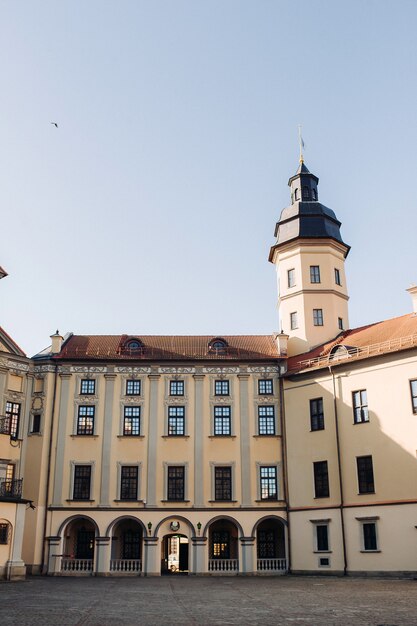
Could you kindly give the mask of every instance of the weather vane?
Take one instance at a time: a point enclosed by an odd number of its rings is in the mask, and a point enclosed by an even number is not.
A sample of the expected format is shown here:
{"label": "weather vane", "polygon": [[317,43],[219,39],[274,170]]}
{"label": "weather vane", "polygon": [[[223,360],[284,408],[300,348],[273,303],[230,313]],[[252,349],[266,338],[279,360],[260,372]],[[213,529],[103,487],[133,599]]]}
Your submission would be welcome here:
{"label": "weather vane", "polygon": [[302,128],[301,124],[298,125],[299,137],[299,149],[300,153],[299,162],[302,163],[304,162],[304,158],[303,151],[305,147],[305,145],[302,136]]}

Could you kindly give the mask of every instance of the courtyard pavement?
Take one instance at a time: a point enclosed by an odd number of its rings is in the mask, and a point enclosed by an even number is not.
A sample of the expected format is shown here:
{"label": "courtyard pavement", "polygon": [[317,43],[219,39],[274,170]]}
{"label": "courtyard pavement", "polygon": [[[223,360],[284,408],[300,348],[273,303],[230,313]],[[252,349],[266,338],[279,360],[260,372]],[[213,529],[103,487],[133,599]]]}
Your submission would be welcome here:
{"label": "courtyard pavement", "polygon": [[174,576],[156,578],[56,578],[34,577],[22,582],[0,582],[0,626],[104,626],[137,625],[144,626],[177,625],[187,626],[236,625],[240,626],[294,624],[313,626],[341,625],[345,626],[384,626],[417,625],[417,580],[397,580],[348,578],[290,577],[266,578],[261,577],[241,578],[188,577]]}

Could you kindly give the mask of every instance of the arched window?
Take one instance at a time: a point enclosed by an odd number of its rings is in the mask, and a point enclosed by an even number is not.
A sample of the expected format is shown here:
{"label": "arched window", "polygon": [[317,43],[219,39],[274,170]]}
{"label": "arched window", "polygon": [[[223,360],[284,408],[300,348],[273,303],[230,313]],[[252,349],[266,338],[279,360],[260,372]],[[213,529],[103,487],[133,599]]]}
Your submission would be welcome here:
{"label": "arched window", "polygon": [[309,200],[310,198],[310,189],[306,186],[304,186],[303,189],[303,197],[305,200]]}
{"label": "arched window", "polygon": [[215,338],[209,342],[209,349],[210,351],[221,352],[225,352],[228,346],[227,342],[224,339],[220,338]]}
{"label": "arched window", "polygon": [[312,198],[313,200],[317,200],[317,193],[316,189],[312,189]]}
{"label": "arched window", "polygon": [[142,341],[139,339],[134,337],[127,340],[124,345],[124,349],[125,351],[134,352],[139,352],[143,351],[143,346],[144,348]]}
{"label": "arched window", "polygon": [[298,188],[296,188],[294,193],[295,201],[299,200],[298,199]]}

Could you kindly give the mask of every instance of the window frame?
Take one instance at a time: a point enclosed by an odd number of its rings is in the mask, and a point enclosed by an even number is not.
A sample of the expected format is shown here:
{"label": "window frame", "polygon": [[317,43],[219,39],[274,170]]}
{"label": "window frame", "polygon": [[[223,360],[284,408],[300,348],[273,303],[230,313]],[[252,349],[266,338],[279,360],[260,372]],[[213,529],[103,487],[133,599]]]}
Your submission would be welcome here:
{"label": "window frame", "polygon": [[[410,379],[410,386],[411,402],[413,414],[417,414],[417,379]],[[415,385],[415,389],[413,392],[413,385]]]}
{"label": "window frame", "polygon": [[[372,455],[364,455],[356,457],[356,460],[358,489],[358,495],[371,494],[375,493],[375,482],[373,464],[373,459]],[[366,467],[366,462],[368,462],[368,467]],[[360,467],[361,463],[364,466]]]}
{"label": "window frame", "polygon": [[[186,500],[186,466],[183,464],[166,464],[166,500],[170,502],[182,502]],[[182,490],[180,494],[183,497],[170,497],[170,492],[171,486],[169,482],[173,480],[178,480],[182,481]],[[182,476],[170,476],[170,472],[175,469],[182,469]]]}
{"label": "window frame", "polygon": [[295,274],[295,268],[291,268],[287,270],[287,288],[293,288],[295,285],[296,287]]}
{"label": "window frame", "polygon": [[[76,430],[76,436],[95,436],[95,405],[78,405],[77,415]],[[81,418],[85,418],[85,425],[82,428],[81,419]],[[85,415],[81,415],[81,412],[85,409],[86,411]],[[90,409],[92,412],[90,415],[88,412]],[[88,426],[88,422],[90,422],[90,426]],[[88,421],[87,418],[91,418]],[[81,431],[84,430],[84,432]]]}
{"label": "window frame", "polygon": [[0,545],[7,545],[9,544],[10,536],[10,529],[11,527],[9,522],[4,521],[0,522]]}
{"label": "window frame", "polygon": [[169,380],[169,396],[178,397],[183,397],[185,394],[185,383],[184,379],[173,379]]}
{"label": "window frame", "polygon": [[[231,465],[218,465],[216,464],[213,468],[214,491],[213,496],[214,501],[219,502],[229,502],[233,501],[233,469]],[[219,493],[223,496],[227,492],[230,497],[218,497]],[[218,473],[223,473],[223,476],[218,476]],[[220,492],[218,489],[219,482],[220,480],[220,488]]]}
{"label": "window frame", "polygon": [[183,405],[180,406],[176,405],[169,405],[167,409],[167,436],[172,437],[186,436],[185,427],[185,406]]}
{"label": "window frame", "polygon": [[[315,525],[315,530],[316,552],[322,553],[323,552],[330,552],[329,529],[329,524],[322,522],[317,522]],[[326,528],[325,539],[325,547],[319,545],[323,537],[319,537],[319,528],[321,529]]]}
{"label": "window frame", "polygon": [[[73,463],[72,481],[71,500],[76,501],[91,501],[92,489],[92,481],[93,469],[92,464],[84,463],[78,463],[74,464]],[[81,495],[83,488],[82,484],[79,484],[80,491],[76,494],[77,485],[77,481],[83,480],[81,479],[85,479],[85,483],[84,488],[86,487],[88,480],[88,497],[82,497]],[[88,468],[89,472],[89,476],[77,476],[77,472],[83,469],[87,469]],[[87,495],[87,489],[86,492]]]}
{"label": "window frame", "polygon": [[321,282],[320,267],[319,265],[310,265],[310,284],[320,284]]}
{"label": "window frame", "polygon": [[[123,408],[123,430],[122,435],[128,437],[141,437],[141,405],[125,405]],[[131,421],[130,428],[127,428],[127,423]],[[134,425],[137,420],[137,426]],[[129,412],[132,415],[128,415]],[[133,414],[136,412],[138,414]]]}
{"label": "window frame", "polygon": [[341,273],[339,269],[338,268],[334,268],[335,285],[342,286],[341,279]]}
{"label": "window frame", "polygon": [[[310,416],[310,431],[313,432],[325,430],[324,413],[324,409],[323,398],[322,397],[318,398],[313,398],[309,400]],[[313,411],[314,403],[321,403],[321,411],[317,409]]]}
{"label": "window frame", "polygon": [[326,460],[313,462],[314,491],[314,499],[330,498],[330,487],[329,480],[328,461]]}
{"label": "window frame", "polygon": [[[138,464],[121,464],[120,469],[119,490],[120,488],[119,499],[121,501],[137,501],[139,492],[139,468]],[[133,496],[131,497],[124,497],[123,486],[123,480],[127,484],[129,481],[133,484],[128,485],[128,489]],[[126,476],[122,475],[127,471],[125,470],[134,471],[132,476]]]}
{"label": "window frame", "polygon": [[[216,379],[214,382],[214,396],[229,396],[230,394],[230,381],[227,379]],[[220,388],[220,391],[217,389]]]}
{"label": "window frame", "polygon": [[[367,389],[361,389],[352,391],[352,404],[354,424],[369,423],[369,412],[367,394]],[[356,403],[357,394],[359,394],[359,403]],[[365,396],[365,402],[363,402],[363,393]],[[359,419],[356,417],[359,416]]]}
{"label": "window frame", "polygon": [[296,311],[294,312],[290,312],[290,330],[294,330],[298,328],[298,312]]}
{"label": "window frame", "polygon": [[95,395],[96,391],[96,379],[92,378],[84,378],[80,380],[80,394],[78,394],[84,396],[87,395]]}
{"label": "window frame", "polygon": [[[261,404],[263,405],[258,405],[258,418],[257,422],[258,428],[258,435],[263,437],[266,436],[276,436],[276,414],[274,405],[265,405]],[[265,410],[265,416],[260,414]],[[270,428],[272,423],[272,429]]]}
{"label": "window frame", "polygon": [[[125,391],[125,395],[128,396],[141,396],[141,381],[140,379],[128,378],[130,379],[126,379]],[[138,391],[135,391],[135,387],[138,387]]]}
{"label": "window frame", "polygon": [[319,309],[313,309],[313,326],[318,327],[322,327],[324,326],[324,322],[323,309],[321,308]]}
{"label": "window frame", "polygon": [[21,403],[7,400],[5,406],[5,416],[10,419],[10,425],[9,434],[12,439],[18,439],[19,437],[20,426],[21,418]]}
{"label": "window frame", "polygon": [[[259,501],[278,501],[279,499],[278,472],[278,468],[276,464],[272,465],[258,464]],[[262,476],[264,470],[268,470],[268,475],[270,470],[273,472],[273,475]],[[264,491],[265,487],[268,493],[265,497],[264,495]],[[275,493],[273,493],[273,487],[275,487]]]}
{"label": "window frame", "polygon": [[[262,379],[258,379],[258,395],[272,395],[274,394],[274,390],[273,379],[271,378],[264,378]],[[264,386],[265,390],[262,390],[262,386]],[[268,385],[270,388],[270,390],[267,390]]]}
{"label": "window frame", "polygon": [[[214,405],[213,410],[213,436],[219,437],[224,436],[232,436],[231,405]],[[219,423],[222,427],[217,428]],[[227,412],[229,414],[223,414]],[[217,415],[216,413],[222,413]],[[217,430],[222,432],[216,432]],[[229,432],[225,432],[226,429]]]}

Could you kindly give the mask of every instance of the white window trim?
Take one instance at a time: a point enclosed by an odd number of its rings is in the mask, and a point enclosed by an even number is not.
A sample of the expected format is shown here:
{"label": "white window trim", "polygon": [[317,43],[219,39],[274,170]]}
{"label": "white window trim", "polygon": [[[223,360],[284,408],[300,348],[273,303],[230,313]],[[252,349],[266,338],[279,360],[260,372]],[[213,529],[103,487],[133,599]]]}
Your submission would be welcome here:
{"label": "white window trim", "polygon": [[[185,402],[178,403],[167,402],[166,405],[164,423],[164,437],[189,437],[188,430],[187,407]],[[184,435],[169,435],[169,410],[171,407],[178,408],[184,408]],[[185,396],[179,396],[177,397],[183,399]],[[177,396],[173,396],[174,398]]]}
{"label": "white window trim", "polygon": [[[95,465],[95,460],[83,461],[78,461],[70,460],[70,485],[69,496],[68,501],[75,501],[73,497],[74,485],[74,481],[75,467],[80,466],[91,465],[90,486],[90,496],[89,500],[85,500],[85,502],[94,501],[93,494],[94,483]],[[78,499],[76,502],[80,502]]]}
{"label": "white window trim", "polygon": [[[220,503],[235,502],[237,501],[236,497],[236,493],[235,474],[236,476],[235,467],[235,461],[226,461],[224,462],[210,462],[211,489],[211,501]],[[229,501],[215,500],[215,467],[231,467],[231,473],[232,499]]]}
{"label": "white window trim", "polygon": [[[126,403],[122,401],[120,404],[120,408],[119,433],[119,437],[131,437],[124,434],[124,412],[126,406],[130,408],[135,407],[140,407],[140,417],[139,415],[140,429],[139,436],[144,436],[143,435],[143,417],[144,413],[143,408],[143,401],[131,402]],[[142,396],[126,396],[129,398],[139,398]],[[132,439],[139,437],[135,435],[131,435]]]}
{"label": "white window trim", "polygon": [[[73,430],[72,434],[75,436],[87,437],[90,436],[97,436],[98,407],[98,403],[94,396],[82,396],[75,399],[74,404]],[[94,420],[93,435],[77,435],[78,417],[78,411],[80,406],[94,406]]]}
{"label": "white window trim", "polygon": [[[230,402],[230,396],[223,396],[229,400],[228,402],[213,402],[211,406],[211,436],[216,437],[231,437],[235,436],[234,419],[234,412],[232,403]],[[215,407],[229,407],[230,411],[230,435],[215,435]],[[222,396],[216,396],[220,399]]]}
{"label": "white window trim", "polygon": [[[372,554],[381,552],[380,547],[379,535],[378,528],[378,524],[379,516],[369,516],[367,517],[358,517],[354,518],[359,522],[359,527],[360,535],[359,539],[360,551],[362,553],[368,553]],[[366,549],[365,547],[364,524],[368,523],[373,523],[375,526],[376,546],[377,546],[375,550]]]}
{"label": "white window trim", "polygon": [[[259,401],[255,401],[255,405],[256,409],[254,417],[255,418],[254,431],[258,437],[271,437],[276,436],[281,434],[280,429],[280,422],[278,419],[278,405],[274,401],[266,402]],[[259,429],[259,408],[262,407],[271,407],[271,405],[274,409],[274,415],[275,431],[274,435],[260,434]],[[274,399],[273,394],[268,396],[262,396],[266,398]]]}
{"label": "white window trim", "polygon": [[[189,463],[186,461],[163,461],[163,495],[162,502],[188,502],[188,483]],[[176,500],[168,500],[168,467],[172,466],[184,466],[184,500],[174,501]]]}
{"label": "white window trim", "polygon": [[[327,554],[332,553],[331,545],[330,522],[332,521],[331,518],[327,518],[323,519],[309,519],[312,525],[313,533],[313,544],[314,548],[313,552],[320,554]],[[327,528],[328,550],[319,550],[318,546],[317,529],[318,526],[326,526]],[[320,566],[323,567],[329,567],[327,566]]]}
{"label": "white window trim", "polygon": [[[142,501],[141,497],[142,477],[142,463],[139,461],[128,462],[126,461],[117,461],[117,501],[129,503],[129,502]],[[131,500],[121,500],[121,474],[123,466],[134,467],[138,467],[138,481],[136,499],[135,501]]]}
{"label": "white window trim", "polygon": [[[281,469],[282,463],[278,461],[274,462],[264,462],[256,461],[256,479],[257,483],[256,488],[257,501],[267,503],[280,501],[282,499],[281,496],[282,491],[281,484],[282,474]],[[277,491],[277,500],[261,499],[261,481],[260,468],[263,467],[276,467]]]}

